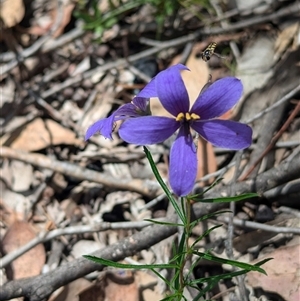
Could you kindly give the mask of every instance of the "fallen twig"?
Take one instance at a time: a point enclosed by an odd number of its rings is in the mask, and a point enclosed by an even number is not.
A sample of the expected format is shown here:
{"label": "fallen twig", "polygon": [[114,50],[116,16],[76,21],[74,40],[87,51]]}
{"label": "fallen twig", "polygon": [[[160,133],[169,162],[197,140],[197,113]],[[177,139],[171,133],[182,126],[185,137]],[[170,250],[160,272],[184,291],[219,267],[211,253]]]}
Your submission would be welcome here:
{"label": "fallen twig", "polygon": [[85,168],[79,166],[68,162],[64,162],[56,160],[51,159],[48,157],[41,154],[24,152],[16,150],[3,146],[1,149],[0,157],[5,158],[13,159],[25,162],[39,167],[44,168],[58,172],[78,179],[79,180],[86,180],[101,184],[106,187],[115,189],[133,191],[141,194],[148,197],[155,195],[155,191],[151,191],[145,186],[143,181],[137,179],[129,181],[125,181],[120,179],[116,179],[108,175]]}
{"label": "fallen twig", "polygon": [[151,222],[145,221],[139,221],[135,222],[114,222],[116,223],[101,222],[100,224],[92,225],[85,225],[73,226],[61,229],[55,229],[51,231],[45,231],[41,232],[33,239],[26,244],[22,246],[18,249],[8,254],[0,259],[0,266],[3,268],[10,264],[11,262],[39,244],[44,243],[50,240],[59,236],[65,235],[69,235],[91,233],[103,231],[112,229],[116,230],[117,229],[141,229],[152,224]]}
{"label": "fallen twig", "polygon": [[291,99],[294,95],[300,91],[300,85],[298,85],[283,97],[270,106],[260,112],[246,121],[246,123],[250,123],[261,117],[267,113],[273,110],[285,102]]}
{"label": "fallen twig", "polygon": [[300,234],[300,228],[296,227],[283,227],[272,225],[265,224],[249,221],[241,220],[241,219],[223,216],[220,216],[217,220],[229,223],[231,220],[235,226],[237,226],[249,228],[262,230],[270,232],[281,233],[285,233]]}
{"label": "fallen twig", "polygon": [[284,124],[281,128],[272,139],[270,143],[260,156],[244,174],[240,177],[239,181],[244,181],[258,165],[261,161],[273,148],[278,140],[294,119],[300,110],[300,101],[296,106],[291,114]]}
{"label": "fallen twig", "polygon": [[290,16],[298,14],[300,10],[300,3],[297,1],[289,6],[288,6],[268,15],[263,15],[255,17],[251,17],[250,19],[239,21],[241,22],[237,22],[234,24],[230,24],[228,27],[224,28],[217,27],[215,28],[207,28],[200,31],[200,34],[204,35],[221,34],[238,30],[249,28],[252,26],[271,21],[279,19],[286,16]]}

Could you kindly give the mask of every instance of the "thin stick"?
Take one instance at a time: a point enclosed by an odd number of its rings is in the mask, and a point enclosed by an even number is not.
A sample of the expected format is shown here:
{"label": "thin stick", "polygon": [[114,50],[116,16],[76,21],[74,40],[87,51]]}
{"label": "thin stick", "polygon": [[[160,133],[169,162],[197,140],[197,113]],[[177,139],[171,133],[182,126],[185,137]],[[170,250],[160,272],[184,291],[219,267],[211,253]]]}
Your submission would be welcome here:
{"label": "thin stick", "polygon": [[298,103],[289,117],[281,128],[273,138],[268,146],[260,156],[253,164],[244,175],[242,175],[239,179],[239,181],[244,181],[251,173],[257,166],[266,155],[272,150],[276,143],[283,133],[294,119],[300,110],[300,102],[298,102]]}
{"label": "thin stick", "polygon": [[221,216],[217,218],[219,222],[220,221],[228,223],[232,221],[234,225],[242,227],[250,228],[255,229],[278,233],[285,233],[300,234],[300,228],[298,227],[283,227],[258,223],[256,222],[242,220],[237,218],[233,218],[229,217]]}
{"label": "thin stick", "polygon": [[85,168],[79,166],[68,162],[64,162],[56,160],[51,159],[48,157],[41,154],[32,153],[24,152],[12,149],[8,147],[3,146],[0,153],[0,157],[18,160],[43,168],[51,170],[70,176],[74,177],[80,180],[86,180],[101,184],[107,187],[114,188],[122,190],[127,190],[136,192],[148,197],[156,193],[151,193],[145,186],[142,181],[136,179],[131,181],[123,181],[119,179],[117,180],[109,175],[105,175],[101,173]]}
{"label": "thin stick", "polygon": [[68,235],[81,234],[98,232],[113,229],[115,230],[120,229],[141,229],[145,227],[154,224],[147,221],[139,221],[137,222],[117,222],[115,223],[101,222],[101,224],[91,225],[84,225],[74,226],[66,228],[61,229],[57,229],[50,231],[44,231],[40,232],[37,236],[26,244],[22,246],[18,249],[8,254],[0,259],[0,265],[3,269],[14,260],[33,248],[37,245],[48,241],[59,236]]}
{"label": "thin stick", "polygon": [[267,113],[271,111],[276,108],[282,104],[287,101],[297,93],[300,91],[300,85],[297,86],[287,94],[279,100],[269,107],[268,107],[264,110],[260,112],[253,117],[247,120],[245,123],[250,123],[261,117]]}

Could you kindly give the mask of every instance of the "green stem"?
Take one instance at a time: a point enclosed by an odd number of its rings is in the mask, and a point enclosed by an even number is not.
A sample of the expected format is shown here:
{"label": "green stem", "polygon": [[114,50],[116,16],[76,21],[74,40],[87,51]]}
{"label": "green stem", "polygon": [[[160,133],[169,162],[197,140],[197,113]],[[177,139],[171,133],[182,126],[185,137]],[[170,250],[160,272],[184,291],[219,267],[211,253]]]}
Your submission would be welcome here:
{"label": "green stem", "polygon": [[180,291],[183,293],[185,287],[184,278],[184,269],[189,259],[190,261],[191,256],[192,256],[190,251],[189,242],[190,233],[191,229],[190,230],[191,220],[191,201],[188,199],[187,198],[185,203],[186,211],[186,222],[184,226],[185,238],[185,257],[180,268]]}

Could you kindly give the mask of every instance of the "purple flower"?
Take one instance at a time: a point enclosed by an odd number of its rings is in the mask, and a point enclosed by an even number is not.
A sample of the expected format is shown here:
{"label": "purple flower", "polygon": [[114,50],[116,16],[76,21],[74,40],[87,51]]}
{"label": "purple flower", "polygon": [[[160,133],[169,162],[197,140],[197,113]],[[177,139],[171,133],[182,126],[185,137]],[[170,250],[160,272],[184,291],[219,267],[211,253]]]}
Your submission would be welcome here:
{"label": "purple flower", "polygon": [[124,120],[128,118],[144,116],[150,114],[149,105],[149,99],[144,98],[140,97],[135,97],[131,103],[126,104],[122,106],[118,109],[110,116],[106,118],[100,120],[91,125],[88,129],[85,136],[85,140],[88,140],[90,137],[98,132],[106,138],[112,139],[112,134],[114,127],[114,123],[119,120]]}
{"label": "purple flower", "polygon": [[[247,148],[252,143],[252,130],[248,125],[237,122],[227,120],[213,119],[222,115],[234,106],[242,95],[243,87],[241,83],[237,78],[229,77],[221,79],[212,84],[200,93],[191,109],[187,91],[180,74],[180,70],[189,70],[184,65],[178,64],[167,69],[159,73],[137,96],[143,98],[158,97],[166,110],[174,116],[173,118],[158,116],[147,116],[136,118],[128,118],[121,126],[119,130],[119,134],[122,139],[127,142],[139,145],[146,145],[159,143],[167,139],[179,129],[176,139],[172,146],[170,154],[170,161],[169,178],[170,184],[174,192],[179,196],[185,196],[191,192],[196,178],[197,170],[197,163],[196,150],[190,128],[194,130],[206,140],[218,147],[236,150]],[[89,137],[98,130],[94,124],[93,129],[86,135]],[[103,135],[104,129],[102,126],[101,132]]]}

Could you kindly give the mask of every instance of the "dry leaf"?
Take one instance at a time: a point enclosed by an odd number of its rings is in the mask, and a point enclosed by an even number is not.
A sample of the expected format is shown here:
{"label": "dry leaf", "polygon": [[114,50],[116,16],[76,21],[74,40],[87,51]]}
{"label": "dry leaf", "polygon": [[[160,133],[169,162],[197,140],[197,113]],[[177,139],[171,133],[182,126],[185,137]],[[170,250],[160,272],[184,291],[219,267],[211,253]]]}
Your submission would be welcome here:
{"label": "dry leaf", "polygon": [[[47,34],[51,29],[55,23],[56,22],[57,14],[57,8],[50,11],[49,15],[46,16],[42,16],[44,17],[43,22],[38,22],[39,24],[31,26],[30,28],[26,29],[22,29],[23,31],[32,35],[41,36]],[[59,37],[63,32],[65,28],[70,22],[75,5],[74,3],[69,3],[63,7],[63,13],[62,17],[58,17],[60,18],[60,22],[58,27],[56,31],[52,34],[52,37],[55,38]],[[38,20],[41,21],[41,19]]]}
{"label": "dry leaf", "polygon": [[[222,179],[223,177],[223,181],[221,181],[225,184],[227,184],[231,182],[235,175],[236,170],[236,166],[235,165],[231,167],[224,173],[226,174],[223,174]],[[240,164],[240,167],[239,168],[245,167],[245,165],[249,162],[246,160],[242,160]]]}
{"label": "dry leaf", "polygon": [[108,272],[106,279],[107,285],[105,289],[105,301],[112,301],[110,300],[119,301],[139,301],[139,293],[138,286],[135,279],[134,275],[131,271],[125,270],[115,270],[112,272]]}
{"label": "dry leaf", "polygon": [[53,145],[65,144],[70,145],[80,145],[81,141],[77,139],[75,133],[69,129],[65,128],[56,122],[52,120],[48,119],[44,121],[40,118],[37,118],[24,127],[19,136],[11,143],[11,148],[29,151],[36,151],[47,147]]}
{"label": "dry leaf", "polygon": [[34,178],[33,177],[33,166],[20,161],[15,161],[15,160],[11,162],[12,182],[11,188],[14,192],[18,192],[25,191],[29,190],[30,186],[32,183]]}
{"label": "dry leaf", "polygon": [[4,27],[9,28],[13,27],[17,24],[23,19],[25,11],[24,5],[22,0],[5,0],[0,2],[0,17],[4,24]]}
{"label": "dry leaf", "polygon": [[[97,279],[97,281],[85,289],[80,292],[78,298],[79,301],[104,301],[105,296],[104,295],[104,285],[105,285],[103,281],[98,281]],[[110,299],[113,300],[115,299]]]}
{"label": "dry leaf", "polygon": [[[247,249],[252,247],[257,246],[272,238],[277,236],[277,233],[275,232],[264,231],[260,229],[259,229],[244,233],[234,238],[233,242],[233,246],[235,250],[242,253],[246,252]],[[282,226],[288,226],[288,222],[292,222],[290,216],[284,214],[280,214],[272,221],[265,223],[269,225]]]}
{"label": "dry leaf", "polygon": [[273,251],[263,258],[259,258],[259,260],[263,260],[265,258],[274,258],[261,267],[267,272],[268,276],[255,272],[251,272],[247,274],[249,284],[254,287],[259,287],[266,291],[276,293],[283,297],[285,300],[294,301],[299,301],[300,293],[300,284],[299,280],[300,270],[300,263],[299,259],[300,249],[300,245],[293,246],[283,247]]}
{"label": "dry leaf", "polygon": [[[11,112],[11,108],[12,108],[15,96],[16,90],[16,85],[12,79],[7,78],[4,85],[3,82],[0,87],[1,102],[0,103],[0,113],[1,117],[6,116]],[[13,120],[8,124],[10,125],[14,122],[16,121],[14,120]],[[16,115],[15,118],[16,120]]]}
{"label": "dry leaf", "polygon": [[138,282],[143,297],[142,300],[147,301],[160,300],[164,298],[164,295],[160,293],[158,287],[157,282],[158,284],[158,277],[148,273],[149,272],[141,271],[135,271],[135,276]]}
{"label": "dry leaf", "polygon": [[[274,57],[274,41],[271,35],[262,34],[257,36],[253,39],[249,40],[248,44],[244,47],[242,55],[237,59],[236,77],[237,77],[242,81],[244,89],[243,90],[243,99],[244,99],[255,90],[263,88],[267,84],[269,80],[272,76],[274,72],[272,68],[275,62]],[[237,104],[236,111],[240,112],[239,111],[243,104],[243,101],[241,101]]]}
{"label": "dry leaf", "polygon": [[136,301],[140,300],[139,295],[138,287],[136,283],[134,275],[131,271],[117,270],[112,270],[114,271],[109,271],[94,283],[79,294],[79,301]]}
{"label": "dry leaf", "polygon": [[[198,162],[197,175],[196,180],[198,180],[204,176],[211,173],[215,172],[217,169],[217,163],[213,148],[213,146],[209,143],[200,137],[198,138],[197,153]],[[204,186],[210,184],[215,180],[212,177],[209,181],[200,183],[200,186]]]}
{"label": "dry leaf", "polygon": [[[55,292],[50,296],[49,301],[79,301],[79,293],[83,291],[91,286],[91,282],[83,278],[79,278],[65,286],[58,291]],[[86,300],[89,301],[93,301],[91,300]]]}
{"label": "dry leaf", "polygon": [[79,240],[79,241],[75,243],[72,249],[72,256],[74,256],[76,258],[80,258],[83,256],[81,255],[86,255],[105,247],[105,244],[101,245],[101,244],[95,241],[91,240]]}
{"label": "dry leaf", "polygon": [[237,237],[233,240],[233,243],[234,249],[241,253],[247,252],[247,248],[248,249],[261,244],[266,241],[272,238],[277,234],[273,232],[268,232],[259,230],[255,230],[255,231],[248,232],[241,235]]}
{"label": "dry leaf", "polygon": [[1,198],[1,205],[3,205],[6,209],[6,211],[10,213],[9,214],[5,216],[4,220],[1,222],[5,222],[7,226],[8,225],[12,225],[15,221],[15,219],[22,220],[25,218],[25,214],[30,206],[30,202],[28,197],[24,196],[23,194],[17,193],[8,189],[9,188],[1,186],[1,193],[2,191]]}
{"label": "dry leaf", "polygon": [[[63,16],[58,29],[54,32],[53,37],[56,38],[60,36],[63,32],[65,28],[70,22],[75,5],[75,3],[70,3],[66,5],[65,5],[63,9]],[[53,14],[54,16],[54,21],[57,16],[57,10],[55,10]]]}
{"label": "dry leaf", "polygon": [[146,289],[142,291],[143,300],[146,301],[161,300],[165,297],[163,295],[156,290],[153,290],[149,288]]}
{"label": "dry leaf", "polygon": [[[284,29],[278,36],[274,46],[275,50],[275,52],[274,56],[276,60],[288,49],[290,45],[294,44],[293,41],[297,40],[297,35],[299,35],[300,26],[300,22],[296,22]],[[294,45],[292,46],[296,46],[298,45]]]}
{"label": "dry leaf", "polygon": [[[39,275],[41,273],[46,257],[46,256],[43,244],[39,244],[12,262],[10,266],[6,269],[8,280],[17,279],[35,276]],[[24,221],[16,221],[10,226],[5,235],[2,242],[2,248],[4,253],[7,254],[13,251],[18,249],[36,237],[36,235],[31,225]]]}

